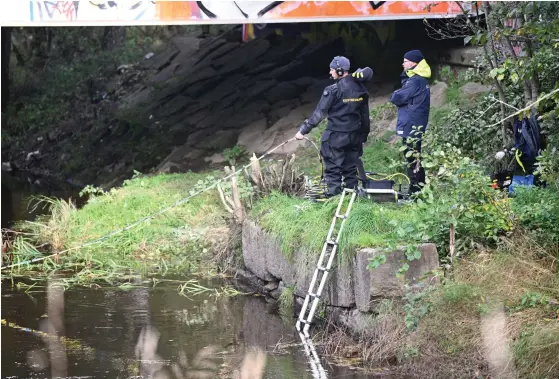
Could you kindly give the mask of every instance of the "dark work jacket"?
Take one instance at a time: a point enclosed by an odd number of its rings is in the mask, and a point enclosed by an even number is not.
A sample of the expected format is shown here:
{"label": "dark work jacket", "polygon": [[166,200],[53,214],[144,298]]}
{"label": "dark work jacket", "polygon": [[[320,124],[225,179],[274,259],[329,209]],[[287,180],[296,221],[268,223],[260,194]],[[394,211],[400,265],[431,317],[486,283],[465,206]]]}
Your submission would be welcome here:
{"label": "dark work jacket", "polygon": [[419,128],[420,126],[423,133],[426,131],[429,117],[430,103],[430,90],[427,78],[431,77],[431,70],[424,59],[419,64],[412,69],[402,73],[401,78],[402,88],[393,93],[389,101],[398,107],[397,125],[396,130],[398,136],[405,138],[410,136],[415,137],[421,137],[415,133],[414,127]]}
{"label": "dark work jacket", "polygon": [[338,132],[346,132],[369,133],[370,129],[368,110],[368,91],[364,83],[372,78],[373,74],[372,70],[367,67],[360,71],[364,73],[363,78],[357,78],[350,75],[337,80],[335,84],[329,86],[324,89],[322,96],[314,112],[311,117],[305,120],[299,131],[303,134],[307,134],[323,120],[327,115],[328,121],[326,130]]}

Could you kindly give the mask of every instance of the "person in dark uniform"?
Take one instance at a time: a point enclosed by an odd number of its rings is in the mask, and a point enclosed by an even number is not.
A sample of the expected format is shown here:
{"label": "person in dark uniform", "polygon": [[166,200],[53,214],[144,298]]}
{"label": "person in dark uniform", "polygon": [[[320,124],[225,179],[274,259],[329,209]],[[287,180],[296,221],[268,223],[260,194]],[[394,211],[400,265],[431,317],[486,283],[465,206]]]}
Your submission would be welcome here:
{"label": "person in dark uniform", "polygon": [[[418,156],[421,152],[422,135],[426,132],[430,108],[430,89],[428,80],[431,76],[431,70],[422,53],[418,50],[413,50],[405,53],[402,66],[404,70],[401,75],[401,81],[402,87],[394,92],[391,96],[390,101],[398,108],[396,133],[400,136],[406,149],[404,153],[407,161],[407,173],[410,180],[410,195],[421,190],[420,184],[425,182],[425,169],[421,166]],[[407,153],[412,151],[412,155]]]}
{"label": "person in dark uniform", "polygon": [[[324,89],[322,96],[312,116],[304,121],[295,137],[300,140],[322,121],[325,117],[329,118],[326,128],[321,137],[321,147],[320,151],[324,161],[324,177],[327,187],[326,197],[336,196],[342,192],[342,176],[346,188],[356,189],[358,183],[357,176],[357,163],[362,153],[362,146],[370,130],[368,110],[368,91],[363,83],[372,79],[373,71],[368,67],[356,71],[353,75],[349,75],[350,61],[346,57],[336,56],[329,65],[331,77],[337,81]],[[363,112],[367,112],[366,118]]]}

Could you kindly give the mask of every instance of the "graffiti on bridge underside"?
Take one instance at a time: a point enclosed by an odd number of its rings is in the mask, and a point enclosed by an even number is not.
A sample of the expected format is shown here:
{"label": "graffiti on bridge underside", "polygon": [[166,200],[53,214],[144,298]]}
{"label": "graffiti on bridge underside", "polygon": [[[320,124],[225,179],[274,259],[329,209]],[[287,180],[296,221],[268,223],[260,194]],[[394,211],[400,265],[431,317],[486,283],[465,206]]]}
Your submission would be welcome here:
{"label": "graffiti on bridge underside", "polygon": [[[238,13],[237,16],[242,19],[243,17],[247,19],[258,17],[258,18],[262,17],[272,10],[286,2],[282,1],[266,2],[260,2],[256,3],[247,1],[232,1],[233,8],[218,1],[196,1],[197,4],[203,14],[209,18],[213,19],[231,17],[231,13]],[[370,1],[368,2],[359,1],[349,3],[359,3],[360,7],[364,3],[368,3],[374,11],[379,8],[387,1]],[[293,2],[288,7],[298,7],[302,5],[299,3],[308,3],[306,2]],[[256,8],[257,12],[255,14],[250,12]],[[323,3],[321,2],[313,2],[316,3]]]}
{"label": "graffiti on bridge underside", "polygon": [[69,21],[77,20],[79,1],[36,1],[36,6],[40,16],[42,20],[46,18],[51,19],[62,18]]}
{"label": "graffiti on bridge underside", "polygon": [[460,14],[462,10],[453,2],[407,1],[272,1],[268,2],[240,1],[157,1],[135,0],[111,1],[43,1],[31,0],[30,4],[31,10],[30,15],[31,21],[51,21],[55,22],[136,20],[156,22],[175,21],[235,21],[251,23],[259,22],[270,23],[292,19],[312,21],[314,19],[358,19],[362,18],[373,19],[377,17],[385,19],[436,17]]}
{"label": "graffiti on bridge underside", "polygon": [[39,21],[85,21],[132,20],[150,19],[155,19],[155,1],[132,0],[122,1],[85,1],[31,1],[31,21],[36,20],[36,14]]}

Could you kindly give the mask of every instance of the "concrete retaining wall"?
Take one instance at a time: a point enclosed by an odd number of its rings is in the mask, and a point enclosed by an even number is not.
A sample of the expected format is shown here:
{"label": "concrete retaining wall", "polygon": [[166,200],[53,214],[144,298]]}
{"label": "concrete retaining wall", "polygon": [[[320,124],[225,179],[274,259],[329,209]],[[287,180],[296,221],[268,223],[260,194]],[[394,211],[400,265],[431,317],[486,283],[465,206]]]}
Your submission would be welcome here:
{"label": "concrete retaining wall", "polygon": [[[369,248],[358,250],[354,257],[342,260],[337,259],[333,270],[329,276],[322,299],[328,306],[341,307],[366,312],[372,311],[372,305],[377,299],[400,297],[404,295],[406,284],[417,287],[436,283],[438,279],[433,272],[439,265],[436,246],[430,242],[419,247],[422,253],[421,259],[408,262],[409,268],[401,280],[395,276],[405,259],[404,250],[399,250],[387,255],[386,263],[373,270],[367,269],[368,261],[381,251]],[[313,257],[298,251],[293,253],[292,259],[288,260],[282,252],[278,240],[264,231],[254,221],[246,221],[243,226],[242,235],[243,258],[246,268],[257,277],[267,283],[264,288],[271,297],[278,298],[283,288],[294,285],[296,295],[303,298],[307,293],[320,251]]]}

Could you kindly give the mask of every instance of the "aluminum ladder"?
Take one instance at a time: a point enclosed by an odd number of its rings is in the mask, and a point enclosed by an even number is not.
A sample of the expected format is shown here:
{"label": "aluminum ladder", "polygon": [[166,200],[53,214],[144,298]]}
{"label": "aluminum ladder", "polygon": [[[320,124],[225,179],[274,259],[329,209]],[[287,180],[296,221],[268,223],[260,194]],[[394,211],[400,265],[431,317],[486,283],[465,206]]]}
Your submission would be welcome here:
{"label": "aluminum ladder", "polygon": [[[355,190],[345,188],[342,193],[325,242],[315,270],[299,316],[296,325],[297,330],[301,333],[301,324],[304,324],[303,332],[306,337],[309,337],[309,329],[314,317],[322,292],[324,288],[337,251],[339,240],[343,230],[344,225],[350,213],[357,194]],[[342,207],[348,195],[351,196],[345,213],[341,214]],[[320,275],[320,280],[317,291],[314,289]],[[336,233],[337,225],[339,220],[342,220]],[[309,306],[312,297],[313,301],[309,311]]]}
{"label": "aluminum ladder", "polygon": [[320,358],[317,353],[313,343],[311,339],[304,336],[300,331],[299,334],[300,337],[311,368],[312,376],[315,379],[327,379],[328,375],[321,363]]}

